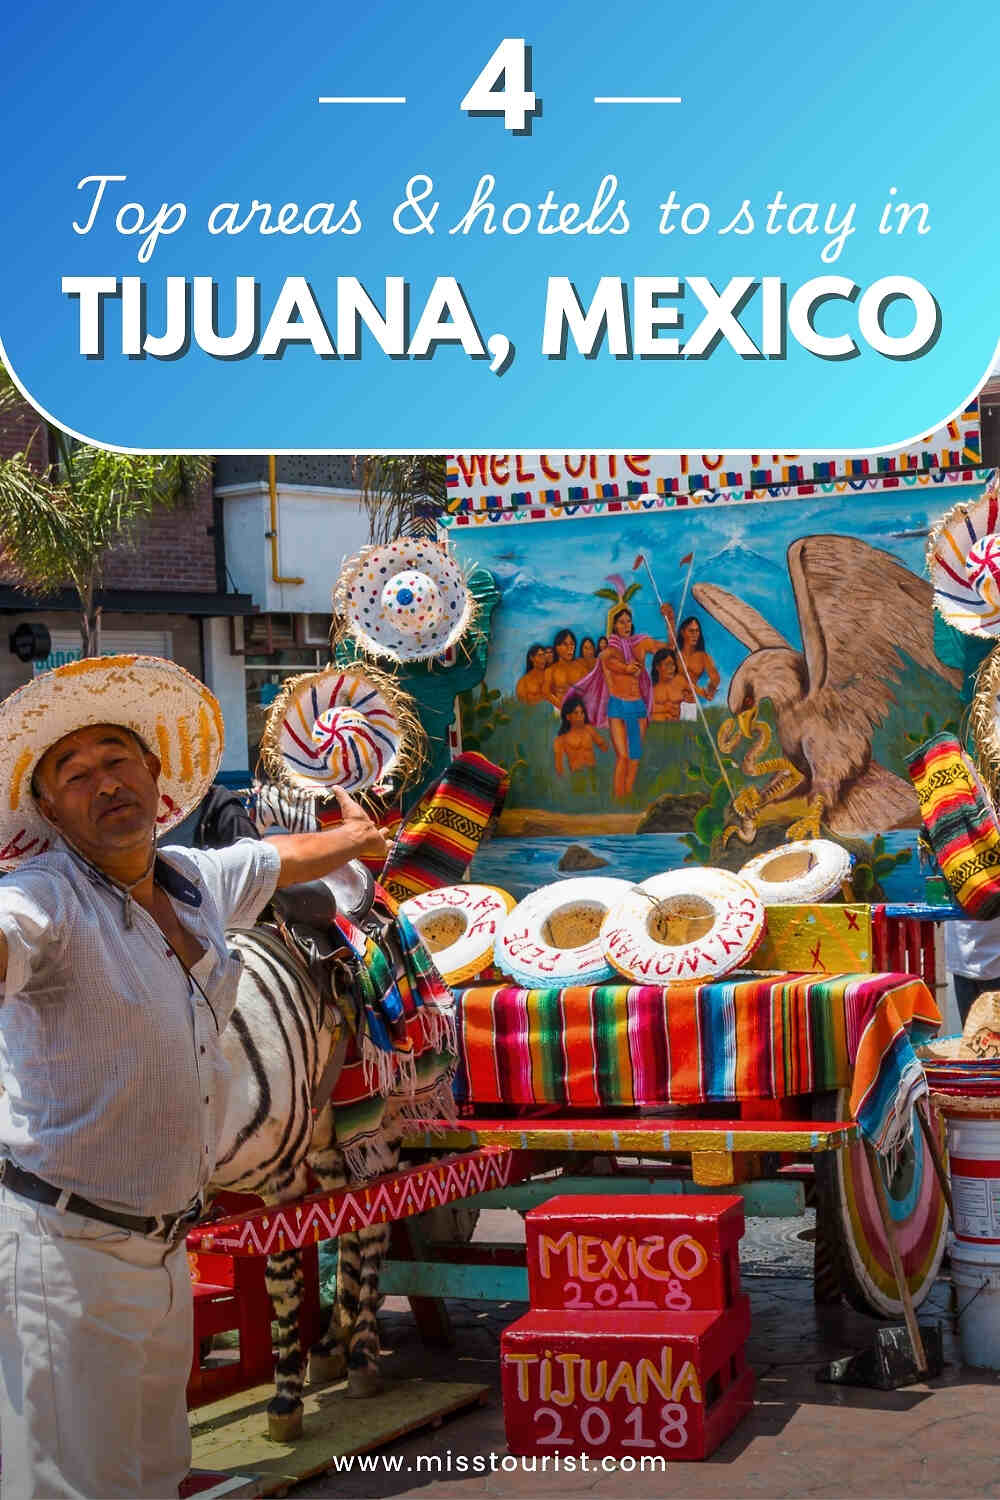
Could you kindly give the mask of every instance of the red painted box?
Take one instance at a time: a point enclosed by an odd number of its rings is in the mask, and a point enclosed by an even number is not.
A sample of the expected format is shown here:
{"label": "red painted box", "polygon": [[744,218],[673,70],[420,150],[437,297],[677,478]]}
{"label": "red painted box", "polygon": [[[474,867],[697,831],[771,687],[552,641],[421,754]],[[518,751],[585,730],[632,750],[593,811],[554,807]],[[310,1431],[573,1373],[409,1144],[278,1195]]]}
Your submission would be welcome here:
{"label": "red painted box", "polygon": [[739,1196],[703,1196],[694,1194],[657,1200],[619,1195],[559,1196],[530,1211],[525,1218],[531,1308],[535,1309],[604,1310],[678,1312],[726,1309],[739,1294],[739,1241],[745,1230],[743,1202]]}
{"label": "red painted box", "polygon": [[715,1450],[753,1405],[754,1376],[746,1364],[744,1348],[750,1325],[749,1301],[743,1294],[724,1312],[655,1313],[532,1311],[507,1328],[501,1338],[501,1364],[505,1427],[509,1449],[516,1454],[588,1454],[620,1458],[659,1454],[669,1460],[701,1460]]}

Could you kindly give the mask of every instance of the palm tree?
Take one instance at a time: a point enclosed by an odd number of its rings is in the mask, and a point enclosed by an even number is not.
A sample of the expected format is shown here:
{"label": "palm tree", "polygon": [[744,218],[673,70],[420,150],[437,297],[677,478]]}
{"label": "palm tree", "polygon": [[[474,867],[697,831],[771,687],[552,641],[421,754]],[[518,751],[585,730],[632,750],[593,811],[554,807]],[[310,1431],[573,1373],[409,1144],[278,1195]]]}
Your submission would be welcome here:
{"label": "palm tree", "polygon": [[424,529],[432,532],[434,519],[444,507],[446,496],[445,461],[443,455],[370,455],[361,460],[362,500],[368,513],[371,543],[380,545],[393,540],[401,534],[411,532],[423,522]]}
{"label": "palm tree", "polygon": [[[6,570],[24,590],[38,597],[50,596],[70,582],[78,595],[83,656],[100,654],[101,605],[97,603],[107,554],[114,547],[134,539],[139,522],[160,505],[171,506],[192,502],[198,484],[209,474],[209,462],[202,458],[115,453],[72,439],[64,431],[40,417],[21,451],[0,460],[0,542]],[[0,364],[0,415],[27,406],[6,369]]]}

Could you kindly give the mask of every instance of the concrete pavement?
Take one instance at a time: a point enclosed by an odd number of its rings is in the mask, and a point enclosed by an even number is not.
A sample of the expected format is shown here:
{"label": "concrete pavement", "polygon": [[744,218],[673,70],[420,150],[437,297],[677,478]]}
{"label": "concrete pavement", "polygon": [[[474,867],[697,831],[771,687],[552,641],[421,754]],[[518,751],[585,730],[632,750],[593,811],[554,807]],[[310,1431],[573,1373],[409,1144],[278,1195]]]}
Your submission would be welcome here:
{"label": "concrete pavement", "polygon": [[[633,1497],[649,1495],[707,1500],[850,1497],[854,1500],[911,1500],[1000,1496],[1000,1378],[962,1369],[950,1324],[950,1283],[943,1277],[919,1313],[922,1321],[944,1320],[947,1369],[932,1385],[887,1392],[823,1385],[813,1379],[818,1366],[871,1345],[876,1323],[846,1307],[816,1309],[812,1299],[810,1243],[802,1239],[808,1220],[751,1220],[742,1258],[744,1287],[750,1293],[753,1315],[748,1357],[758,1377],[755,1410],[707,1463],[673,1464],[666,1473],[640,1475],[617,1472],[505,1472],[499,1466],[506,1452],[499,1392],[499,1341],[502,1328],[525,1310],[521,1304],[448,1303],[457,1338],[453,1349],[425,1350],[403,1299],[387,1299],[380,1321],[386,1375],[480,1381],[492,1388],[491,1404],[395,1443],[386,1452],[402,1460],[400,1471],[329,1476],[303,1484],[294,1495],[317,1497],[445,1497],[486,1496]],[[470,1472],[477,1459],[497,1471],[460,1473],[462,1459]],[[479,1230],[491,1238],[511,1238],[488,1223]],[[440,1459],[440,1472],[419,1471],[435,1458]]]}

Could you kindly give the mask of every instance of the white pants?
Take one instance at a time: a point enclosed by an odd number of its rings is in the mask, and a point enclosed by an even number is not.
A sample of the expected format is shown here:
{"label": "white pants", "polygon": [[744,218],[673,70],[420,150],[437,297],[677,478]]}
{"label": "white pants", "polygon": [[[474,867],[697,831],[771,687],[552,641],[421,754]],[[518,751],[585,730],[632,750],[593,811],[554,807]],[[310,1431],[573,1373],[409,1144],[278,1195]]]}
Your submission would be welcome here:
{"label": "white pants", "polygon": [[2,1450],[2,1500],[163,1500],[175,1496],[191,1460],[185,1395],[192,1354],[193,1321],[190,1279],[184,1243],[172,1247],[98,1221],[38,1205],[0,1188],[0,1443]]}

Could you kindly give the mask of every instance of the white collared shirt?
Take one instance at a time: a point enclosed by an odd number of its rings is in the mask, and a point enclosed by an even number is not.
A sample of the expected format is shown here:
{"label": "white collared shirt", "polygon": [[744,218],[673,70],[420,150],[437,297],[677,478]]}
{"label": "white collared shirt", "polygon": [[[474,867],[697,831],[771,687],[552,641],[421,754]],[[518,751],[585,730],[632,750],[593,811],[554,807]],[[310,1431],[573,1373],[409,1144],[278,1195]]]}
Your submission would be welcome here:
{"label": "white collared shirt", "polygon": [[151,915],[132,902],[133,927],[124,926],[122,894],[62,844],[0,879],[0,929],[8,945],[8,966],[0,1015],[0,1152],[47,1181],[109,1207],[146,1216],[181,1211],[210,1179],[224,1114],[227,1073],[219,1039],[236,1003],[241,961],[225,944],[225,927],[251,925],[275,890],[281,857],[270,843],[247,839],[221,850],[162,849],[156,872],[182,924],[207,950],[194,971],[206,995],[194,986]]}
{"label": "white collared shirt", "polygon": [[994,918],[989,920],[956,920],[943,923],[946,966],[949,972],[978,980],[988,980],[1000,977],[1000,920]]}

